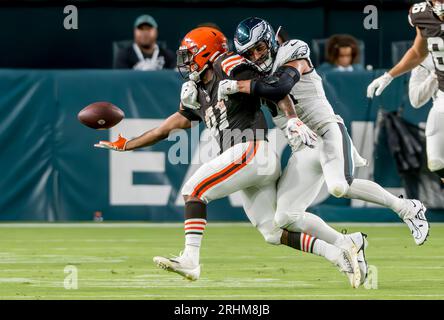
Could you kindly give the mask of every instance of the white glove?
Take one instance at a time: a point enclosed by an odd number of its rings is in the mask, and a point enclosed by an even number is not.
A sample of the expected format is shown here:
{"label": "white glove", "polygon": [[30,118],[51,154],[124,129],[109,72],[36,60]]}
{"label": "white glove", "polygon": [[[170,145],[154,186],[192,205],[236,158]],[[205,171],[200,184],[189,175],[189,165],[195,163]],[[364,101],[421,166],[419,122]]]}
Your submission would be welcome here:
{"label": "white glove", "polygon": [[237,82],[236,80],[231,80],[227,79],[219,82],[218,93],[218,101],[225,100],[227,100],[229,95],[237,93],[239,91],[238,87]]}
{"label": "white glove", "polygon": [[298,148],[298,143],[299,145],[301,141],[305,145],[313,149],[315,145],[314,145],[317,140],[317,135],[300,120],[301,119],[297,118],[290,118],[287,123],[286,132],[287,137],[289,140],[291,145]]}
{"label": "white glove", "polygon": [[195,82],[191,81],[186,81],[188,82],[183,83],[181,91],[181,102],[185,107],[196,110],[200,109],[200,105],[198,101],[197,102],[198,93],[197,86]]}
{"label": "white glove", "polygon": [[368,87],[367,90],[367,96],[368,98],[372,98],[375,96],[373,95],[379,96],[386,87],[390,84],[393,79],[393,77],[387,72],[373,81],[371,83]]}

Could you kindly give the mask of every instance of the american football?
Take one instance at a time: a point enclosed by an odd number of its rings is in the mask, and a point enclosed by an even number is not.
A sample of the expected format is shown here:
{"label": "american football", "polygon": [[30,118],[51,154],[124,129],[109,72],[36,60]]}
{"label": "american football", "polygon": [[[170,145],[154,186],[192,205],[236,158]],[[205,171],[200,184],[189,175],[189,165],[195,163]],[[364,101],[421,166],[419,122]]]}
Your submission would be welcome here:
{"label": "american football", "polygon": [[96,129],[108,129],[114,126],[120,122],[124,117],[124,112],[119,108],[111,103],[107,102],[96,102],[87,106],[78,113],[78,118],[81,123],[91,128]]}

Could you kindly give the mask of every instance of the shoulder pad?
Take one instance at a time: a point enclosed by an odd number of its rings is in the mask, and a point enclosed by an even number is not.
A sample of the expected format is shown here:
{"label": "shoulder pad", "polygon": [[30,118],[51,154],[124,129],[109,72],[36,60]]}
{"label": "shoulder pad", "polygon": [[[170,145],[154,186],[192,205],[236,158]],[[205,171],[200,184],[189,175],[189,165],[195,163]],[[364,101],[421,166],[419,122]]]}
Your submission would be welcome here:
{"label": "shoulder pad", "polygon": [[242,66],[244,66],[248,64],[246,59],[243,57],[237,54],[231,54],[233,55],[228,55],[224,56],[220,63],[222,71],[227,75],[230,76],[232,75],[234,70]]}
{"label": "shoulder pad", "polygon": [[409,23],[412,27],[415,27],[415,17],[420,14],[426,12],[427,6],[428,5],[426,1],[418,3],[413,4],[409,11],[408,19]]}

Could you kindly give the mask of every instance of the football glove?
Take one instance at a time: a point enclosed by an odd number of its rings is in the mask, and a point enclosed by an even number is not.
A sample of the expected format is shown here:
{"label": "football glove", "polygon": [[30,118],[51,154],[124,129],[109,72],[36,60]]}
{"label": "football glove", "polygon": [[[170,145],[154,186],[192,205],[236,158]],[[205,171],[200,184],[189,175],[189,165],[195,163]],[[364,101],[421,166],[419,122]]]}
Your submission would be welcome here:
{"label": "football glove", "polygon": [[[289,140],[291,145],[294,147],[298,146],[301,142],[305,145],[313,149],[317,140],[317,135],[300,120],[300,119],[296,117],[294,118],[290,118],[287,123],[286,132],[287,137]],[[298,150],[301,147],[297,147]]]}
{"label": "football glove", "polygon": [[227,100],[229,95],[237,93],[239,91],[237,81],[235,80],[231,80],[228,79],[220,81],[218,89],[218,101],[225,100]]}
{"label": "football glove", "polygon": [[118,151],[126,151],[126,148],[125,148],[128,141],[128,139],[124,138],[120,133],[117,140],[113,142],[107,141],[99,141],[99,143],[98,144],[94,144],[94,147],[99,148],[103,148]]}
{"label": "football glove", "polygon": [[198,101],[197,100],[198,94],[197,87],[196,83],[190,80],[184,83],[183,83],[181,91],[181,101],[182,105],[188,108],[195,110],[200,109],[200,105]]}
{"label": "football glove", "polygon": [[368,98],[372,98],[375,96],[373,95],[380,96],[383,91],[391,82],[393,78],[390,74],[386,72],[381,76],[371,82],[367,89],[367,96]]}

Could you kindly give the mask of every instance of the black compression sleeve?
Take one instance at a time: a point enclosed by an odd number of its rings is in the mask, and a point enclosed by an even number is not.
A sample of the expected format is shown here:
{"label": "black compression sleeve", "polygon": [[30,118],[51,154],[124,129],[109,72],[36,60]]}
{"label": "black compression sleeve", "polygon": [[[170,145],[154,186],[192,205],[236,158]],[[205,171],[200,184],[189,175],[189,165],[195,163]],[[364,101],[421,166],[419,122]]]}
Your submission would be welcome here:
{"label": "black compression sleeve", "polygon": [[250,94],[264,98],[270,100],[277,102],[281,100],[288,94],[289,94],[292,88],[300,79],[300,75],[299,71],[295,68],[290,66],[281,66],[271,75],[267,77],[253,80],[251,81],[250,90]]}

